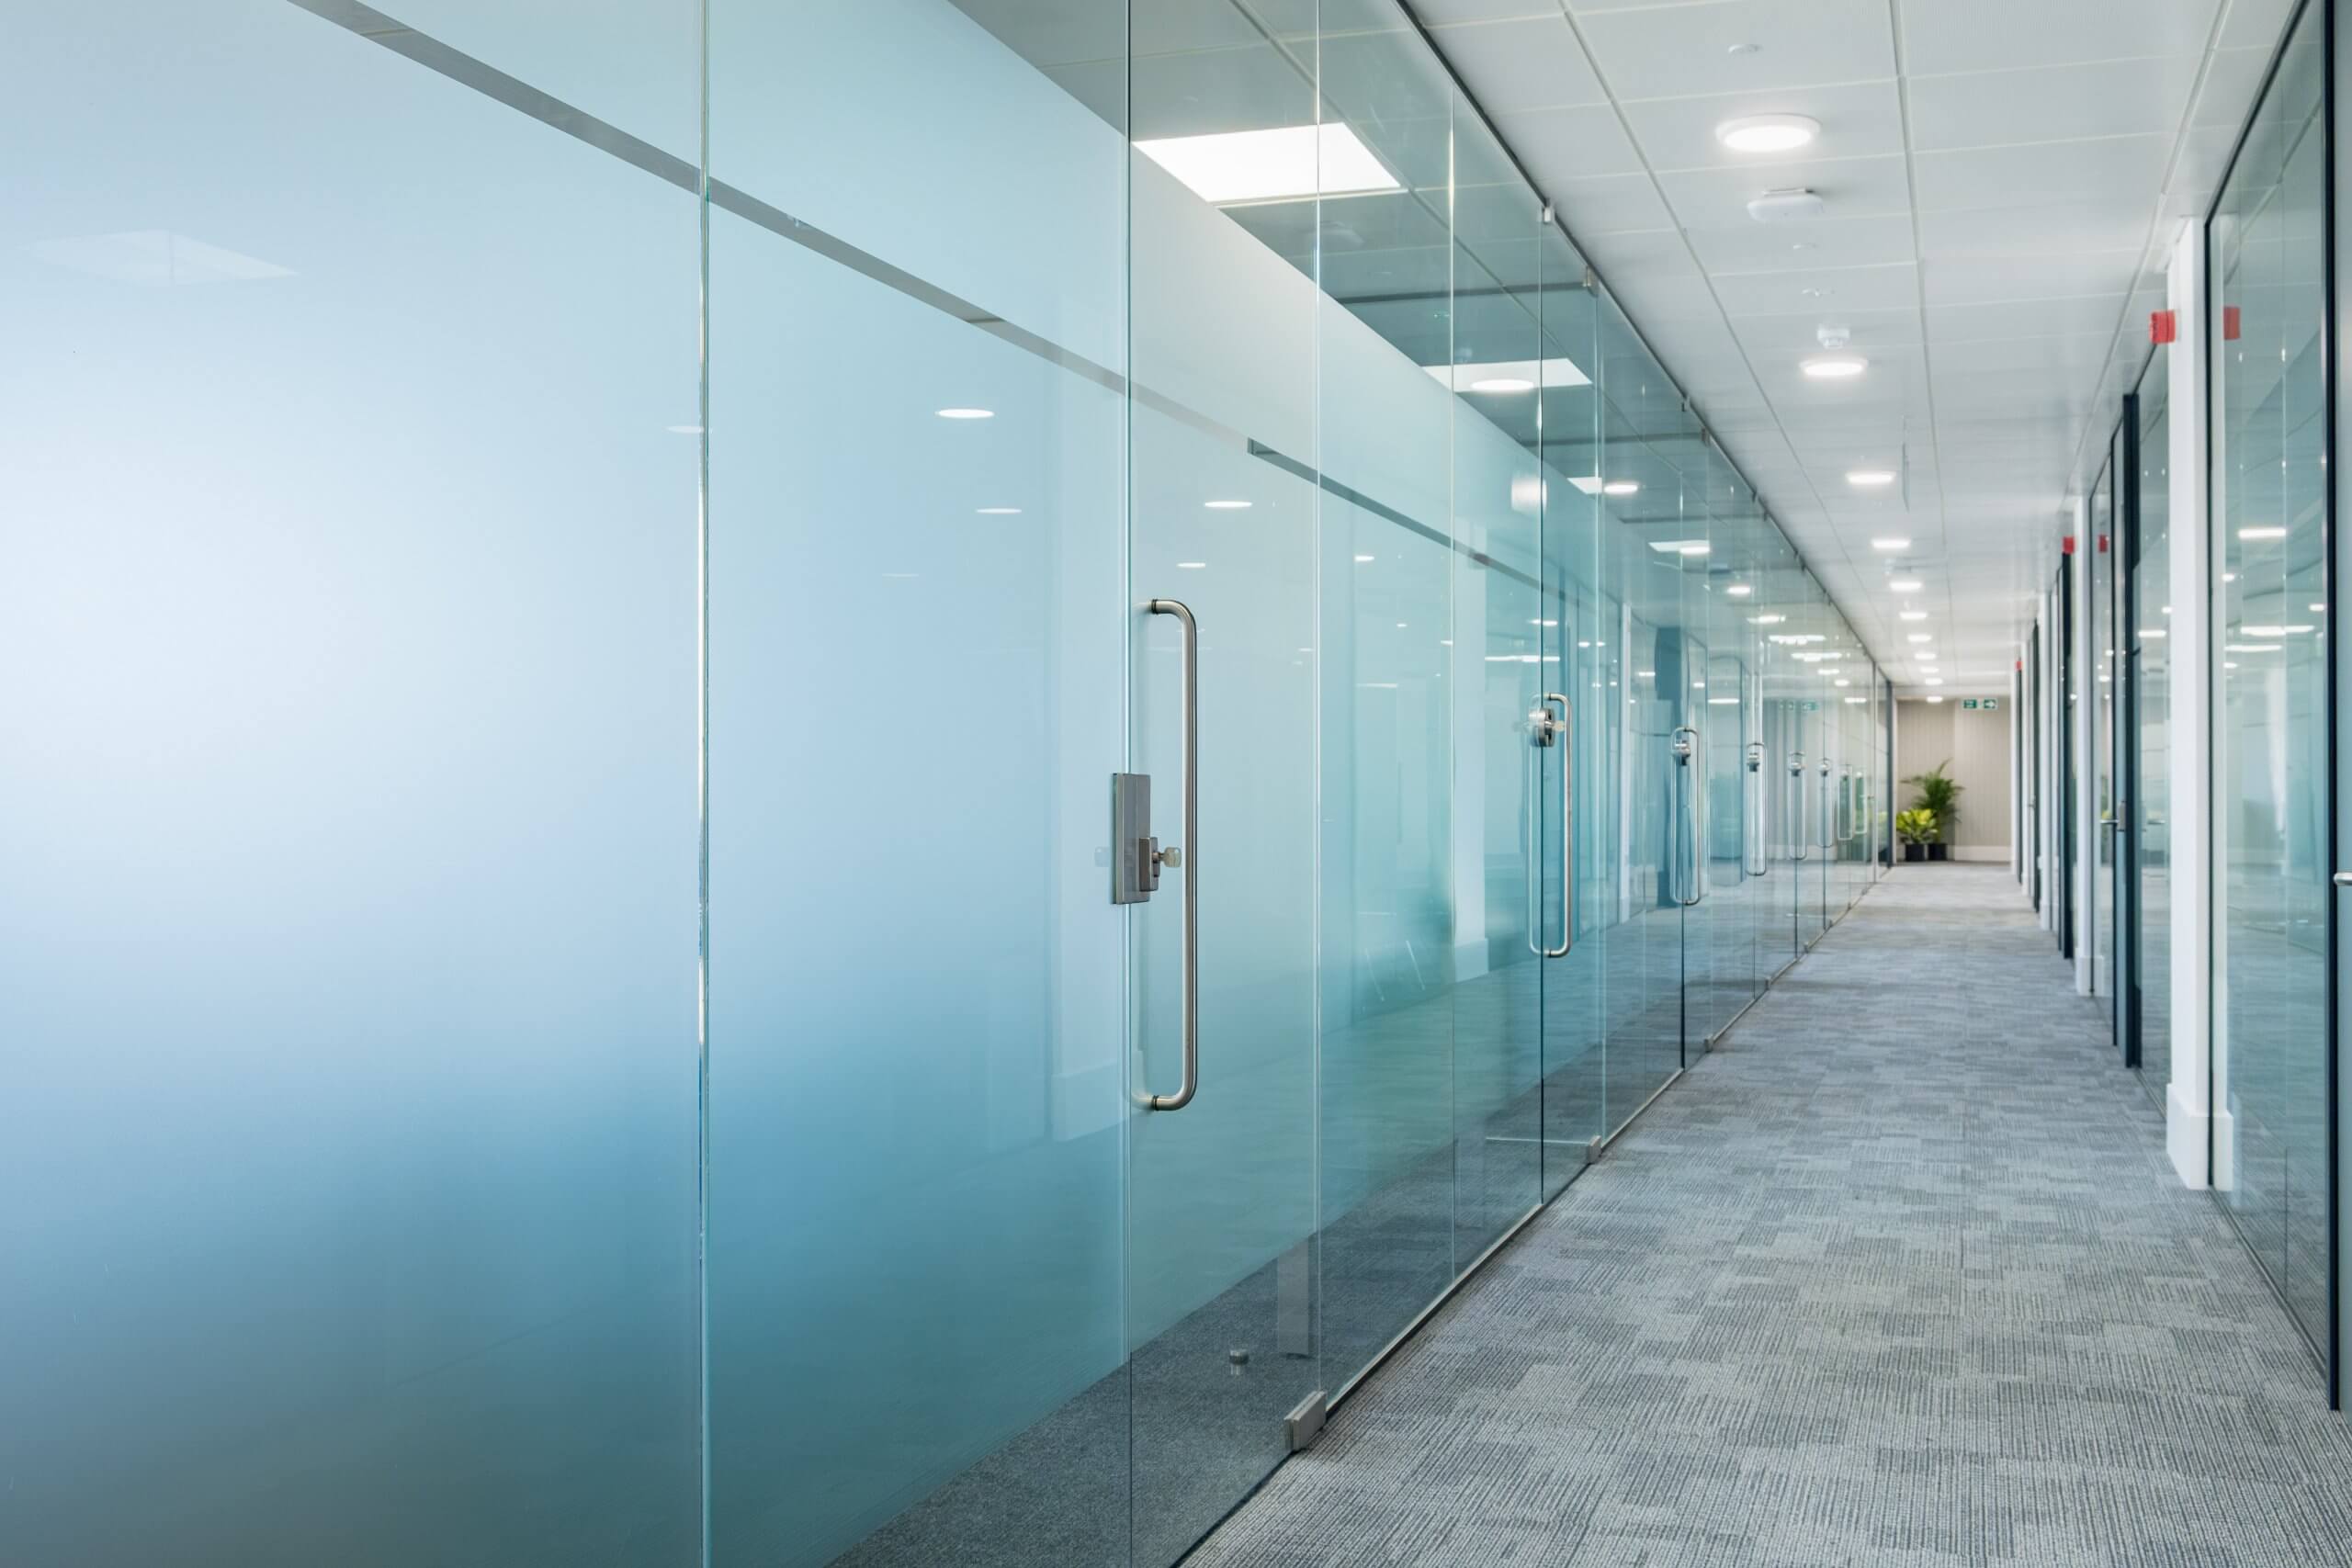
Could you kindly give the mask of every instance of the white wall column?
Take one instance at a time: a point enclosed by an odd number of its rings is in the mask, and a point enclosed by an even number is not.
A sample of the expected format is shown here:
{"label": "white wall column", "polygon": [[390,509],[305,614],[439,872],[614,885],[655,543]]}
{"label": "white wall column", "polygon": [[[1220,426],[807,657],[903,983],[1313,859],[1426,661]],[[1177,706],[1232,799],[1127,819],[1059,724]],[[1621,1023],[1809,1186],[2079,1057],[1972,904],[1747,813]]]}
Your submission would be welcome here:
{"label": "white wall column", "polygon": [[2168,1156],[2185,1185],[2200,1188],[2210,1184],[2209,1152],[2212,1145],[2211,987],[2212,911],[2211,765],[2214,732],[2210,648],[2215,572],[2208,513],[2208,474],[2215,471],[2208,440],[2211,355],[2206,322],[2204,223],[2200,218],[2184,224],[2168,269],[2168,306],[2175,313],[2177,333],[2168,362],[2171,615],[2165,617],[2170,654],[2170,980],[2171,1077],[2165,1100]]}

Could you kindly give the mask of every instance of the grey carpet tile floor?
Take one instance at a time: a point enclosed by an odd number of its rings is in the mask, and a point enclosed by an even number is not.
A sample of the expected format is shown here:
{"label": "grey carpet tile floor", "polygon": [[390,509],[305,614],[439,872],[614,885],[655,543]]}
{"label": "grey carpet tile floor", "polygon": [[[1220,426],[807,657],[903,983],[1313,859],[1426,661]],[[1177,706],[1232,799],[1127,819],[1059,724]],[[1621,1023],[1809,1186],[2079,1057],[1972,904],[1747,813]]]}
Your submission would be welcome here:
{"label": "grey carpet tile floor", "polygon": [[1297,1568],[1330,1564],[1926,1568],[1954,1564],[2144,1564],[2244,1568],[2352,1563],[2352,1427],[2326,1409],[2320,1371],[2219,1208],[2171,1177],[2157,1114],[2115,1056],[2099,1003],[2075,996],[2069,973],[2004,870],[1950,865],[1899,870],[1778,984],[1710,1055],[1341,1407],[1317,1446],[1287,1464],[1192,1554],[1193,1568]]}

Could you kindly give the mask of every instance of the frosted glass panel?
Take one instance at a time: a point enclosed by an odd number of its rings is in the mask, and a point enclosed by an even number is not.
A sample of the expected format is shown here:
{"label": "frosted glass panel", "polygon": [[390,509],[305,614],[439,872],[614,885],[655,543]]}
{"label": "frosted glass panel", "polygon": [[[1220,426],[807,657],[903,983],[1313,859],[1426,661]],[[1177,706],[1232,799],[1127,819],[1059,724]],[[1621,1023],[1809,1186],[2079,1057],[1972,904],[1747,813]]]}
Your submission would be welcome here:
{"label": "frosted glass panel", "polygon": [[[907,0],[854,9],[720,2],[711,7],[711,343],[709,1384],[711,1560],[734,1564],[922,1563],[994,1557],[1093,1565],[1125,1562],[1128,1529],[1121,1174],[1126,1096],[1123,910],[1110,904],[1107,780],[1125,761],[1124,412],[1119,356],[1126,152],[1115,131],[954,6]],[[854,157],[812,158],[855,123]],[[956,231],[928,194],[950,186]]]}
{"label": "frosted glass panel", "polygon": [[[2,1560],[14,1563],[689,1563],[697,1552],[695,599],[697,229],[693,194],[303,7],[253,0],[20,9],[0,62],[0,141],[12,153],[0,219],[0,663],[9,761],[0,769],[0,1173]],[[698,96],[691,6],[649,3],[605,8],[663,47],[639,63],[639,96],[691,122]]]}

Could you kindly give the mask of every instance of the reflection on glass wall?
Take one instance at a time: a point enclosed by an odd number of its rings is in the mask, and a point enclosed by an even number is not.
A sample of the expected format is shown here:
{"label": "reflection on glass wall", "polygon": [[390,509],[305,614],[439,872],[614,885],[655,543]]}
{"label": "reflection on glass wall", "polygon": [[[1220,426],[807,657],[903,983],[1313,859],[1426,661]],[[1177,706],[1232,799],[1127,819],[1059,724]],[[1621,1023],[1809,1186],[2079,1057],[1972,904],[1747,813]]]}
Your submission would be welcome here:
{"label": "reflection on glass wall", "polygon": [[2222,339],[2215,346],[2222,380],[2212,427],[2213,515],[2225,570],[2217,628],[2215,806],[2216,951],[2216,1187],[2307,1334],[2324,1339],[2327,1291],[2326,1064],[2327,736],[2324,548],[2327,528],[2323,346],[2326,204],[2322,27],[2309,10],[2290,38],[2217,207],[2211,241]]}
{"label": "reflection on glass wall", "polygon": [[2171,1071],[2171,830],[2170,768],[2172,684],[2169,624],[2173,611],[2170,566],[2168,347],[2157,346],[2140,383],[2137,505],[2133,521],[2132,625],[2126,628],[2129,671],[2137,756],[2129,829],[2135,884],[2131,901],[2137,923],[2134,939],[2137,1034],[2143,1082],[2161,1102]]}

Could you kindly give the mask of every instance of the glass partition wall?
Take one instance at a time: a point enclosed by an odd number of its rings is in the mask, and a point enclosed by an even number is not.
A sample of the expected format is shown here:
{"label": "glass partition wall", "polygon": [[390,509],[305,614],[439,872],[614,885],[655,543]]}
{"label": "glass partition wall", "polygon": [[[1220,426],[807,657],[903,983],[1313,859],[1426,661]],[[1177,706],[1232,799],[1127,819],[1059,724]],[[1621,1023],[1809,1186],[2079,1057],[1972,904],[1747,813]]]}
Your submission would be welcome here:
{"label": "glass partition wall", "polygon": [[2221,331],[2213,347],[2219,376],[2210,430],[2215,553],[2223,577],[2216,596],[2213,773],[2215,1190],[2294,1315],[2316,1345],[2330,1342],[2329,1118],[2331,716],[2327,705],[2329,488],[2326,476],[2326,64],[2322,8],[2308,6],[2290,35],[2210,220],[2211,285]]}
{"label": "glass partition wall", "polygon": [[2141,1068],[2143,1086],[2162,1105],[2171,1075],[2171,937],[2170,719],[2172,697],[2169,484],[2168,347],[2159,345],[2143,374],[2137,396],[2136,486],[2130,531],[2131,589],[2126,681],[2132,723],[2127,741],[2134,755],[2132,791],[2126,821],[2131,843],[2129,901],[2133,920],[2133,1027],[2129,1056]]}
{"label": "glass partition wall", "polygon": [[2090,912],[2091,991],[2101,998],[2110,998],[2114,991],[2117,840],[2115,774],[2115,469],[2110,456],[2091,492],[2089,506],[2088,570],[2089,682],[2086,689],[2090,710],[2087,762],[2093,819]]}
{"label": "glass partition wall", "polygon": [[[17,921],[0,964],[0,1193],[20,1265],[0,1279],[0,1317],[43,1355],[8,1374],[0,1560],[31,1562],[435,1561],[626,1564],[1170,1563],[1282,1461],[1384,1353],[1701,1052],[1865,886],[1886,781],[1860,718],[1879,682],[1832,604],[1400,9],[1385,0],[1139,0],[1128,8],[882,0],[860,6],[614,0],[589,31],[537,28],[516,6],[192,3],[46,13],[0,63],[22,144],[75,148],[76,179],[28,186],[2,220],[13,362],[5,717],[27,746],[0,780]],[[393,159],[436,177],[352,182]]]}

